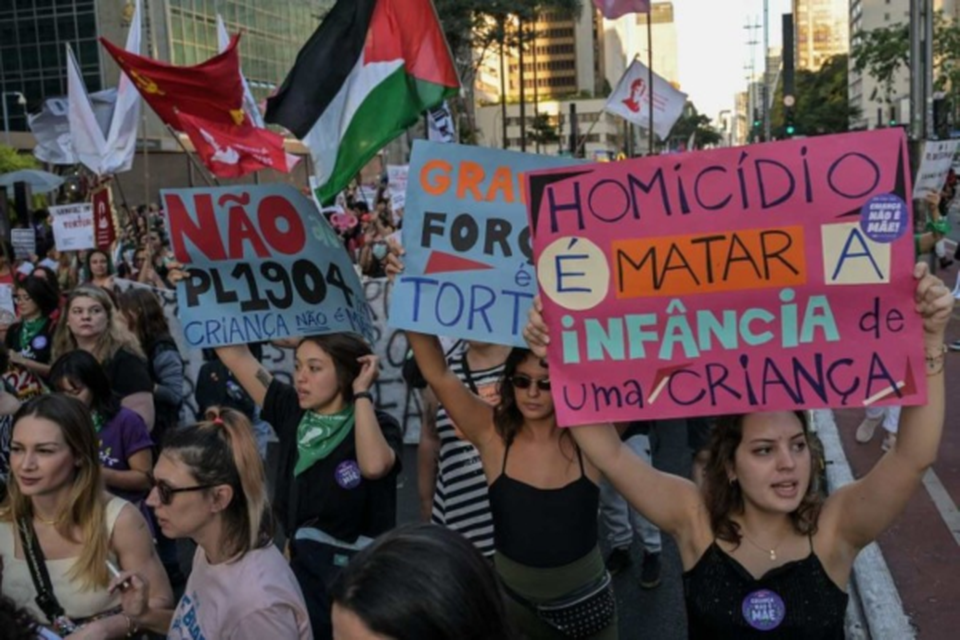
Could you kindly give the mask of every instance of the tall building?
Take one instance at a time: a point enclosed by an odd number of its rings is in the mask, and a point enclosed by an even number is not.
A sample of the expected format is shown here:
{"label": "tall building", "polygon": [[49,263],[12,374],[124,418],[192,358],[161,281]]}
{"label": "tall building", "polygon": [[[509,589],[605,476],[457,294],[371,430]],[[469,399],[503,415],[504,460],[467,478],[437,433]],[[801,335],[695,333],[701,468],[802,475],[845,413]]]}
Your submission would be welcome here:
{"label": "tall building", "polygon": [[[539,15],[537,22],[524,28],[535,35],[533,42],[528,43],[523,55],[523,83],[525,100],[531,103],[536,99],[566,98],[580,94],[592,95],[602,90],[601,60],[597,46],[599,15],[589,3],[585,3],[579,17],[574,18],[550,12]],[[501,91],[501,64],[499,47],[493,46],[482,53],[475,84],[478,99],[485,102],[499,102]],[[520,96],[521,71],[519,51],[515,46],[505,50],[503,65],[505,78],[504,87],[508,102],[518,100]],[[514,22],[507,27],[515,34],[519,25]]]}
{"label": "tall building", "polygon": [[[628,14],[615,20],[603,20],[603,44],[605,76],[611,87],[615,86],[635,56],[639,56],[642,63],[648,66],[648,14]],[[658,2],[652,4],[650,14],[653,48],[653,71],[679,88],[677,31],[674,19],[674,2]]]}
{"label": "tall building", "polygon": [[796,68],[817,71],[826,60],[836,55],[849,52],[850,40],[849,34],[850,0],[793,0],[793,9],[795,29]]}
{"label": "tall building", "polygon": [[[0,89],[8,103],[10,131],[26,131],[25,111],[17,106],[14,91],[26,97],[28,111],[38,110],[46,99],[67,95],[65,45],[69,44],[76,55],[88,90],[92,92],[118,84],[119,70],[111,58],[100,47],[97,38],[102,36],[116,43],[124,44],[134,4],[132,0],[2,0],[0,4]],[[217,53],[216,14],[222,15],[230,32],[244,31],[240,46],[243,71],[261,97],[283,80],[294,61],[297,52],[335,0],[142,0],[144,33],[143,54],[178,65],[194,65]],[[163,137],[163,130],[154,119],[147,135]]]}
{"label": "tall building", "polygon": [[[909,71],[905,66],[899,69],[889,92],[867,73],[857,73],[852,56],[848,68],[848,99],[851,106],[859,107],[859,116],[850,123],[851,129],[871,129],[888,125],[890,121],[907,122],[909,118]],[[865,33],[875,30],[909,22],[910,10],[910,0],[850,0],[849,10],[850,42],[851,51],[860,43]]]}

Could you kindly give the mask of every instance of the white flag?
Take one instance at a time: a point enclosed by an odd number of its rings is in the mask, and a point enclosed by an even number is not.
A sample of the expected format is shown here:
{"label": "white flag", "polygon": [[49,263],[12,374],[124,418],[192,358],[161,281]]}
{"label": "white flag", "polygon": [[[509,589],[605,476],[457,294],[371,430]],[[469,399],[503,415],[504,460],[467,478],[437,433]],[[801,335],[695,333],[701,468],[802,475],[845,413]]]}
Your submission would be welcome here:
{"label": "white flag", "polygon": [[[106,131],[98,121],[72,50],[67,44],[67,66],[69,103],[68,114],[72,144],[78,160],[99,176],[127,171],[132,167],[135,151],[141,104],[139,94],[127,75],[121,74],[116,96],[116,103]],[[131,53],[140,54],[141,36],[141,2],[137,1],[125,48]]]}
{"label": "white flag", "polygon": [[[635,59],[619,81],[617,86],[605,105],[605,110],[620,116],[631,122],[645,128],[649,127],[650,118],[649,113],[651,92],[649,84],[650,73],[647,67]],[[667,139],[671,129],[682,113],[687,99],[687,94],[679,91],[658,75],[653,74],[653,125],[654,131],[660,139]]]}
{"label": "white flag", "polygon": [[455,128],[452,115],[446,101],[441,105],[427,112],[428,130],[428,140],[436,142],[449,143],[455,142]]}
{"label": "white flag", "polygon": [[[253,125],[259,128],[265,128],[265,124],[257,103],[252,93],[248,83],[241,70],[240,74],[243,87],[243,108],[250,118]],[[217,17],[218,49],[221,53],[226,50],[230,42],[230,37],[222,18],[218,13]]]}

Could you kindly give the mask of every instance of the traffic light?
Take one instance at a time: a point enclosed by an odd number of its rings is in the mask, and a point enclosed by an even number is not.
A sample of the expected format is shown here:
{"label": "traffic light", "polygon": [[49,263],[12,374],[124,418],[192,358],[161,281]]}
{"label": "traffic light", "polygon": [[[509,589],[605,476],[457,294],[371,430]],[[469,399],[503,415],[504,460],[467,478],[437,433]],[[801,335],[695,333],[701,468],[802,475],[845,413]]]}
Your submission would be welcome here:
{"label": "traffic light", "polygon": [[756,129],[760,129],[762,126],[762,121],[759,114],[759,110],[755,108],[753,111],[753,127]]}
{"label": "traffic light", "polygon": [[785,137],[793,137],[796,132],[796,128],[794,120],[793,110],[791,108],[787,108],[784,113],[784,129]]}
{"label": "traffic light", "polygon": [[896,106],[891,105],[890,109],[890,113],[889,126],[892,127],[897,127],[898,123],[897,113]]}

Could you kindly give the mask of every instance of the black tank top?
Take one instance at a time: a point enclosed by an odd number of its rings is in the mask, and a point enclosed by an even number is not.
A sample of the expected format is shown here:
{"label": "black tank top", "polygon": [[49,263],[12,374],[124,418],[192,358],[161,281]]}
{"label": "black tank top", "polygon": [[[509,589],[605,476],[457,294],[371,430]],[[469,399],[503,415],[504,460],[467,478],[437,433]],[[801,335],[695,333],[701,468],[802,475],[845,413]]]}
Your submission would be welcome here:
{"label": "black tank top", "polygon": [[759,579],[755,579],[744,567],[714,542],[695,565],[683,575],[690,640],[714,640],[756,638],[787,640],[844,640],[844,619],[849,597],[829,577],[813,549],[811,539],[811,552],[807,557],[772,569]]}
{"label": "black tank top", "polygon": [[517,563],[538,568],[560,567],[571,563],[587,555],[597,544],[597,516],[599,504],[599,487],[586,476],[579,447],[577,453],[582,477],[559,489],[540,489],[508,477],[506,473],[506,464],[510,446],[508,445],[504,454],[502,474],[489,486],[489,496],[494,525],[495,544],[497,551]]}

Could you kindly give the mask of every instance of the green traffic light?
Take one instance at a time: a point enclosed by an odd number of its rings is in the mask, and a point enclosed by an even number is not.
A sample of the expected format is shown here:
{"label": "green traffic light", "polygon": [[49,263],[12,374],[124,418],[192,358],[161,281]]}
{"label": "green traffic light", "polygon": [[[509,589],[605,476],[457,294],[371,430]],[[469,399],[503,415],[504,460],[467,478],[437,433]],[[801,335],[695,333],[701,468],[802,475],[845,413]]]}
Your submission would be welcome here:
{"label": "green traffic light", "polygon": [[792,125],[788,125],[786,128],[786,134],[791,136],[795,134],[796,128]]}

